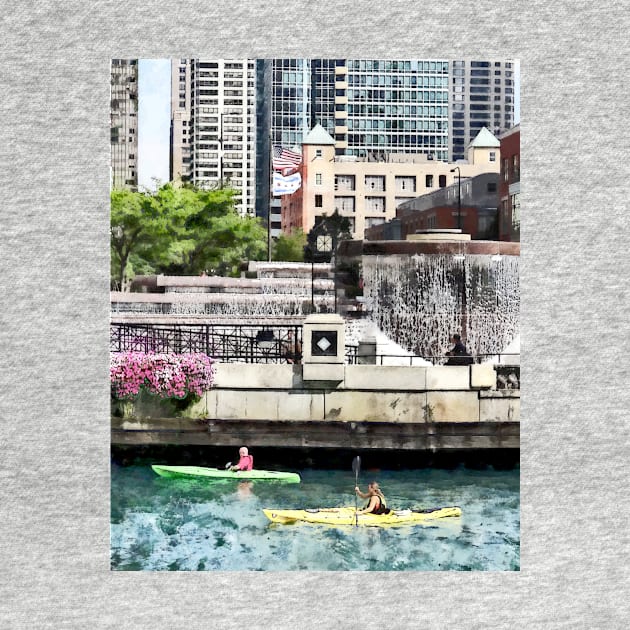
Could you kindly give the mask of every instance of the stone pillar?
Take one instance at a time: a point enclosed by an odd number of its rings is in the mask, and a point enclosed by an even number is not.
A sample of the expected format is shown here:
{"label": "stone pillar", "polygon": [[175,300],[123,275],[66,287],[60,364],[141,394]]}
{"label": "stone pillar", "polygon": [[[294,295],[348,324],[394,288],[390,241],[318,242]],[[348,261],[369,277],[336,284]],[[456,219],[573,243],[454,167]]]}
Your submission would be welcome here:
{"label": "stone pillar", "polygon": [[344,378],[345,348],[345,326],[343,318],[336,314],[312,314],[305,319],[303,325],[303,343],[302,374],[304,381],[330,381],[341,382]]}
{"label": "stone pillar", "polygon": [[357,363],[360,364],[368,364],[375,365],[376,363],[377,344],[375,337],[367,337],[367,338],[360,340],[358,344]]}

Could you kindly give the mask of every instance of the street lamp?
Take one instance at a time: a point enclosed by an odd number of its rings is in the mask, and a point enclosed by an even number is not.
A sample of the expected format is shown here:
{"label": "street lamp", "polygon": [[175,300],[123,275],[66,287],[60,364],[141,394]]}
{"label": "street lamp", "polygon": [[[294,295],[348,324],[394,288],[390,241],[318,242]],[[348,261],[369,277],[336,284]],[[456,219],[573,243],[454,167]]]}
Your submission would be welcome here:
{"label": "street lamp", "polygon": [[[333,236],[326,231],[326,226],[324,223],[324,233],[317,236],[315,243],[316,251],[320,257],[326,258],[330,253],[331,259],[334,248]],[[333,281],[334,285],[335,303],[335,314],[336,312],[336,284],[334,279]]]}
{"label": "street lamp", "polygon": [[457,171],[458,185],[458,205],[457,224],[457,228],[461,230],[461,175],[460,168],[456,166],[452,169],[450,169],[450,172],[454,172]]}

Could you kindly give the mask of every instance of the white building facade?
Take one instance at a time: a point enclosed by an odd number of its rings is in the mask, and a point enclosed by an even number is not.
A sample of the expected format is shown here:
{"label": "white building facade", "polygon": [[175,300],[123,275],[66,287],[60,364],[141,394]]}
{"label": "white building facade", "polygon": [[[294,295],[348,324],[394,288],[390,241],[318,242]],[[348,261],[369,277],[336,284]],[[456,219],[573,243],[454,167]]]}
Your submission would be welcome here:
{"label": "white building facade", "polygon": [[172,61],[171,101],[171,179],[187,181],[198,187],[207,189],[230,186],[239,191],[236,201],[236,208],[240,215],[255,215],[256,135],[256,116],[255,61],[246,59],[234,60],[179,59]]}

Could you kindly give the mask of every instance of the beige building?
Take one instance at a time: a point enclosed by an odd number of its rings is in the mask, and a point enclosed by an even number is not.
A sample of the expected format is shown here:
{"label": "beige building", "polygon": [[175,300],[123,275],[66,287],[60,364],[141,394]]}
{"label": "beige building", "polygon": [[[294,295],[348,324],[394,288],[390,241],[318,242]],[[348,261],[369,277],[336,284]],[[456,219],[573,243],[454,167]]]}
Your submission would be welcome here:
{"label": "beige building", "polygon": [[424,154],[388,154],[383,161],[372,161],[351,156],[335,156],[335,141],[320,125],[316,125],[305,138],[302,144],[303,163],[301,168],[302,186],[297,192],[282,197],[282,232],[289,233],[295,229],[301,229],[306,233],[312,228],[317,215],[331,215],[336,211],[349,219],[353,238],[363,240],[365,229],[388,221],[396,216],[396,206],[457,182],[458,174],[463,179],[486,173],[500,173],[500,142],[484,127],[467,148],[467,159],[452,163],[431,160]]}

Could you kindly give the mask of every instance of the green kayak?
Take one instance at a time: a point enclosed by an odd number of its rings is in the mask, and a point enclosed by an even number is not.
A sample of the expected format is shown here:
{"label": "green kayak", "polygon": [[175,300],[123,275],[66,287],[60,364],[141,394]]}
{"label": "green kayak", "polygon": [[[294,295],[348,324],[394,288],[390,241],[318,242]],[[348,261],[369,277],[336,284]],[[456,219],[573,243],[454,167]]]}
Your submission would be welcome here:
{"label": "green kayak", "polygon": [[260,480],[272,480],[281,481],[289,483],[299,483],[301,480],[299,474],[290,472],[259,470],[256,469],[248,471],[233,471],[222,469],[192,466],[151,465],[153,471],[162,477],[173,478],[190,478],[221,479]]}

